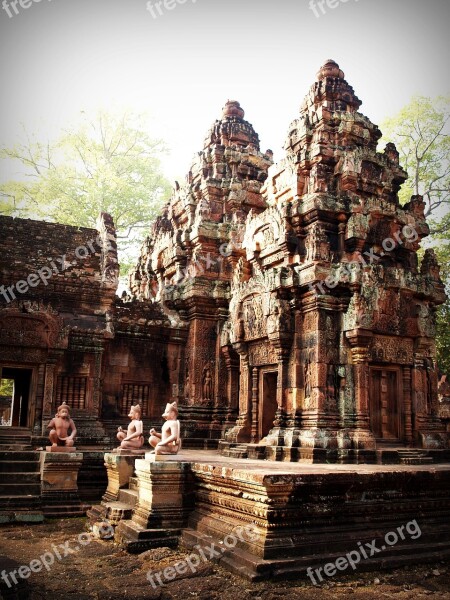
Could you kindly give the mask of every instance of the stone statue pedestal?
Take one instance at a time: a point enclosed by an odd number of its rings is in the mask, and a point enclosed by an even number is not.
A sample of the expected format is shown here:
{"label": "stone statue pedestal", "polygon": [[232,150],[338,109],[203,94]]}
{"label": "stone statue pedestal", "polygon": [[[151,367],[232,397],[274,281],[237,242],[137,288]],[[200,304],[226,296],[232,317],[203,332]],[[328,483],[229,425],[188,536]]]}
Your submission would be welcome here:
{"label": "stone statue pedestal", "polygon": [[102,498],[102,503],[114,501],[118,500],[119,496],[119,492],[121,488],[127,487],[130,479],[134,473],[136,458],[144,456],[145,450],[139,451],[126,451],[122,450],[118,452],[105,453],[104,457],[108,478],[108,484],[107,489]]}
{"label": "stone statue pedestal", "polygon": [[122,520],[116,528],[115,539],[130,552],[138,552],[162,545],[172,547],[177,547],[182,528],[186,526],[187,520],[194,503],[194,491],[193,478],[190,467],[192,460],[188,462],[183,454],[173,455],[158,455],[147,453],[144,460],[136,460],[135,465],[139,493],[137,504],[133,511],[132,518],[128,520]]}
{"label": "stone statue pedestal", "polygon": [[122,518],[130,518],[137,493],[137,486],[133,480],[136,458],[144,456],[145,449],[139,450],[128,450],[120,449],[117,451],[110,452],[104,454],[104,463],[107,471],[108,483],[106,491],[102,497],[101,504],[93,506],[87,513],[89,520],[95,531],[95,525],[106,521],[115,526]]}
{"label": "stone statue pedestal", "polygon": [[59,453],[72,453],[77,451],[78,450],[74,447],[60,446],[46,446],[46,452]]}
{"label": "stone statue pedestal", "polygon": [[167,454],[157,455],[151,452],[145,452],[145,460],[151,463],[158,462],[192,462],[192,458],[191,458],[185,453],[181,452],[177,454]]}
{"label": "stone statue pedestal", "polygon": [[48,517],[83,516],[85,512],[79,497],[77,481],[78,473],[83,461],[83,454],[80,452],[74,452],[72,447],[70,452],[65,451],[61,452],[56,451],[52,452],[40,451],[40,458],[41,488],[42,510],[44,516]]}
{"label": "stone statue pedestal", "polygon": [[140,449],[126,449],[119,447],[112,451],[111,450],[111,454],[122,456],[127,456],[142,457],[145,455],[146,451],[144,448]]}

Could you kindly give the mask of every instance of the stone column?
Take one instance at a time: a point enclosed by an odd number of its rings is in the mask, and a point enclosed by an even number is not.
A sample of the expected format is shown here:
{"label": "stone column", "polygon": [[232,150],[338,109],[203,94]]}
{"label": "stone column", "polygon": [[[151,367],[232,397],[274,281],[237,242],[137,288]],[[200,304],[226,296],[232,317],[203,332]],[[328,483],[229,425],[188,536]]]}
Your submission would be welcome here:
{"label": "stone column", "polygon": [[92,385],[92,405],[93,416],[97,417],[101,417],[101,404],[100,400],[101,390],[101,374],[102,358],[104,350],[102,343],[95,350],[94,375]]}
{"label": "stone column", "polygon": [[416,342],[414,365],[412,372],[412,405],[414,413],[413,436],[414,441],[421,447],[437,449],[445,447],[448,443],[444,425],[437,415],[437,377],[436,370],[430,357],[433,353],[427,338],[418,338]]}
{"label": "stone column", "polygon": [[369,408],[369,342],[373,335],[372,331],[360,329],[346,331],[346,336],[352,346],[351,350],[354,374],[355,416],[354,431],[350,432],[350,436],[356,449],[372,449],[376,448],[376,442],[373,434],[370,429]]}
{"label": "stone column", "polygon": [[45,367],[45,375],[44,386],[43,405],[42,428],[42,435],[47,437],[48,433],[47,425],[52,418],[53,418],[55,410],[54,401],[55,374],[57,359],[56,357],[49,358]]}
{"label": "stone column", "polygon": [[258,440],[259,434],[258,435],[259,413],[259,397],[258,374],[258,368],[254,366],[251,370],[252,376],[252,386],[251,395],[252,399],[251,416],[251,442],[255,444]]}
{"label": "stone column", "polygon": [[225,436],[226,442],[249,442],[251,438],[252,390],[252,385],[247,344],[243,342],[233,344],[233,346],[240,356],[240,379],[239,402],[239,416],[236,422],[236,425],[226,432]]}
{"label": "stone column", "polygon": [[408,445],[413,444],[412,421],[412,406],[411,383],[411,368],[406,366],[403,369],[403,393],[404,399],[403,403],[404,409],[404,424],[405,440]]}
{"label": "stone column", "polygon": [[283,447],[286,443],[286,438],[288,438],[288,445],[292,446],[293,435],[292,430],[286,434],[286,429],[288,418],[288,412],[286,402],[286,397],[285,393],[288,387],[288,383],[289,367],[288,363],[289,357],[289,350],[278,345],[277,350],[278,375],[277,373],[277,402],[278,406],[275,417],[273,427],[267,437],[268,446],[267,451],[267,458],[277,459],[281,456],[280,451],[275,450],[275,447]]}
{"label": "stone column", "polygon": [[228,403],[227,406],[227,414],[226,418],[228,422],[237,416],[234,415],[239,408],[239,356],[235,353],[230,345],[222,348],[222,352],[224,356],[227,370],[227,390],[226,394]]}

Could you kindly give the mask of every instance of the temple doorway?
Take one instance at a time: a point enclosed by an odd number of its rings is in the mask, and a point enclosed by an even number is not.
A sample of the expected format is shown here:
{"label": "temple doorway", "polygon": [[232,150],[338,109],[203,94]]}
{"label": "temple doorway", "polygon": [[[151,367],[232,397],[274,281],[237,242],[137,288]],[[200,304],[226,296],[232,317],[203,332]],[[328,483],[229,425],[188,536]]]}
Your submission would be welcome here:
{"label": "temple doorway", "polygon": [[278,405],[277,400],[277,381],[278,375],[277,371],[268,371],[262,370],[260,376],[260,392],[259,415],[259,429],[258,433],[260,441],[269,433],[273,426]]}
{"label": "temple doorway", "polygon": [[0,370],[0,422],[1,426],[22,427],[29,427],[30,389],[31,391],[32,369],[10,368],[6,367]]}
{"label": "temple doorway", "polygon": [[398,369],[393,368],[373,367],[370,370],[369,406],[370,426],[375,438],[381,441],[385,441],[400,442],[403,438],[402,415],[401,405],[402,391],[400,388],[400,379]]}

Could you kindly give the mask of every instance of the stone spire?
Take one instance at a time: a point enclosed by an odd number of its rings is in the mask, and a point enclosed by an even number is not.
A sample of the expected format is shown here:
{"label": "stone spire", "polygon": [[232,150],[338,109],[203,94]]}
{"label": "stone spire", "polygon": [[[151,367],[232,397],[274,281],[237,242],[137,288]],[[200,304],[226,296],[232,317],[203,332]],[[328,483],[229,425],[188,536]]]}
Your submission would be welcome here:
{"label": "stone spire", "polygon": [[319,70],[317,74],[317,80],[311,88],[310,93],[307,97],[313,99],[315,105],[320,104],[325,104],[331,110],[338,110],[352,112],[358,109],[362,103],[355,94],[353,88],[346,82],[344,73],[335,61],[328,59]]}
{"label": "stone spire", "polygon": [[222,111],[222,118],[214,123],[207,135],[205,139],[205,150],[210,146],[216,144],[220,144],[226,147],[235,145],[240,148],[248,146],[250,144],[257,150],[259,150],[259,138],[252,125],[244,119],[245,112],[238,101],[232,100],[228,100]]}
{"label": "stone spire", "polygon": [[[173,293],[182,295],[185,286],[192,286],[195,281],[229,280],[231,275],[225,268],[225,261],[215,263],[215,269],[199,268],[199,258],[213,254],[220,257],[219,247],[240,236],[247,215],[250,211],[259,212],[266,208],[260,192],[267,175],[268,168],[273,163],[271,151],[261,153],[259,138],[252,125],[244,119],[245,113],[237,100],[228,100],[222,110],[221,118],[215,121],[206,135],[203,149],[196,154],[185,182],[175,188],[172,196],[161,217],[156,220],[149,237],[143,247],[139,263],[131,278],[131,288],[135,296],[143,293],[147,299],[155,295],[155,290],[165,289],[166,297]],[[230,261],[237,262],[239,253],[237,242]]]}

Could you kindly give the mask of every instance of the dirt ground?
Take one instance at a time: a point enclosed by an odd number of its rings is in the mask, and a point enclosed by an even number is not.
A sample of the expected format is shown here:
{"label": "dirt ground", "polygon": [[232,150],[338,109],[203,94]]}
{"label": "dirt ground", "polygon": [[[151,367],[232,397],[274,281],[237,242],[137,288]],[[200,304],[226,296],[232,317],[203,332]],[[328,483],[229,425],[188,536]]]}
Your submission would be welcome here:
{"label": "dirt ground", "polygon": [[309,580],[298,581],[250,583],[209,562],[203,563],[195,574],[178,574],[174,580],[162,586],[156,583],[154,588],[146,576],[149,571],[156,573],[184,558],[188,553],[163,548],[148,551],[141,555],[129,555],[110,542],[83,537],[85,547],[78,543],[78,536],[86,530],[85,519],[48,520],[45,524],[31,525],[9,525],[0,527],[0,556],[15,560],[20,565],[29,566],[32,561],[49,551],[55,557],[53,543],[61,555],[61,559],[54,558],[54,564],[39,572],[33,572],[27,580],[32,600],[92,600],[154,599],[165,600],[179,599],[222,600],[284,600],[303,599],[307,600],[340,599],[350,596],[355,599],[377,599],[392,598],[399,600],[430,596],[450,599],[450,563],[437,563],[406,567],[397,570],[363,573],[357,571],[352,575],[340,575],[329,579],[318,588],[312,585]]}

